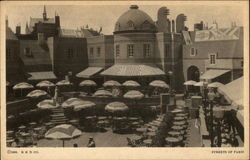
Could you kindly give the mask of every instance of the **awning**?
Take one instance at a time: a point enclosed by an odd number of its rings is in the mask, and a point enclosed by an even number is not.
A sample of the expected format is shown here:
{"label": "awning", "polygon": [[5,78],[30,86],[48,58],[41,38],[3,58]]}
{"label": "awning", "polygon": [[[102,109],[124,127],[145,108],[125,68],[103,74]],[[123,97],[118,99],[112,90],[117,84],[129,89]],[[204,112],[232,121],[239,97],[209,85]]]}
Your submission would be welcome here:
{"label": "awning", "polygon": [[239,78],[229,83],[218,88],[218,92],[222,94],[223,94],[227,101],[233,105],[234,105],[240,108],[243,108],[243,77],[242,77],[240,78]]}
{"label": "awning", "polygon": [[46,80],[57,79],[57,78],[53,72],[51,71],[48,71],[44,72],[30,72],[28,73],[32,76],[29,78],[27,79],[29,80]]}
{"label": "awning", "polygon": [[101,73],[101,75],[108,76],[127,76],[125,77],[132,76],[156,76],[165,75],[165,74],[162,70],[157,67],[153,65],[149,65],[139,64],[138,65],[134,64],[133,65],[127,64],[116,64]]}
{"label": "awning", "polygon": [[225,70],[215,69],[211,69],[207,71],[199,77],[201,78],[199,79],[207,79],[205,80],[213,79],[220,76],[221,75],[225,74],[226,73],[231,71],[229,70]]}
{"label": "awning", "polygon": [[76,73],[76,77],[83,78],[89,78],[94,75],[98,73],[104,69],[101,67],[89,67],[84,70],[77,74]]}

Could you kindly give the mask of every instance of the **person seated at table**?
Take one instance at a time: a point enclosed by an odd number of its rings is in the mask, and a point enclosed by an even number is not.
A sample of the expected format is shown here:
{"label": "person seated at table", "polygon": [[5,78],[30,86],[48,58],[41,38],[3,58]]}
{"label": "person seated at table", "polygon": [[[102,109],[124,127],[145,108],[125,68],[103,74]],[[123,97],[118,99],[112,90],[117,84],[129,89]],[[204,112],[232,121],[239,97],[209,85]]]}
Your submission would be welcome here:
{"label": "person seated at table", "polygon": [[87,147],[96,147],[95,142],[92,136],[91,138],[90,136],[89,141]]}

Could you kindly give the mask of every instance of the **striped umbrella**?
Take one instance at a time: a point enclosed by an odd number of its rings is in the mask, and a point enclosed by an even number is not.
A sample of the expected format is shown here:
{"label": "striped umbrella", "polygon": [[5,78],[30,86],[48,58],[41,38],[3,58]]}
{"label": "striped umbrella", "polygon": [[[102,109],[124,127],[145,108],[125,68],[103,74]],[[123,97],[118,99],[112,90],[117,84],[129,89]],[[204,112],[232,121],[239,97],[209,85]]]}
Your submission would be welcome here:
{"label": "striped umbrella", "polygon": [[40,102],[37,104],[38,108],[45,109],[51,109],[59,107],[59,106],[58,102],[57,104],[55,100],[51,99],[47,99],[45,100],[44,100]]}
{"label": "striped umbrella", "polygon": [[53,128],[49,129],[45,134],[45,138],[56,139],[61,139],[63,142],[63,148],[64,146],[64,140],[66,139],[70,139],[81,135],[83,133],[80,130],[73,126],[68,124],[60,124],[62,125],[58,125]]}
{"label": "striped umbrella", "polygon": [[96,104],[90,101],[82,101],[81,103],[75,106],[74,105],[74,110],[77,111],[79,111],[83,109],[92,108],[95,106],[96,106]]}
{"label": "striped umbrella", "polygon": [[13,88],[14,90],[21,89],[29,89],[34,88],[34,86],[30,84],[25,82],[23,82],[16,84]]}
{"label": "striped umbrella", "polygon": [[105,106],[105,110],[112,113],[119,112],[125,112],[129,110],[128,106],[122,102],[112,102],[110,103]]}
{"label": "striped umbrella", "polygon": [[184,85],[188,86],[192,86],[198,82],[191,80],[187,80],[189,81],[184,82]]}
{"label": "striped umbrella", "polygon": [[57,86],[63,86],[72,85],[72,83],[70,81],[66,80],[62,80],[56,83]]}
{"label": "striped umbrella", "polygon": [[148,85],[155,87],[165,88],[169,88],[169,85],[164,82],[165,81],[159,80],[155,80],[153,81]]}
{"label": "striped umbrella", "polygon": [[128,92],[124,94],[124,98],[133,99],[142,99],[144,96],[144,94],[139,91],[135,90],[132,90],[128,91]]}
{"label": "striped umbrella", "polygon": [[122,85],[128,87],[138,87],[141,85],[137,82],[132,80],[127,80],[129,81],[125,81]]}
{"label": "striped umbrella", "polygon": [[41,87],[39,88],[44,87],[51,87],[55,86],[55,84],[49,81],[45,81],[47,80],[43,81],[42,81],[37,84],[36,83],[36,87]]}
{"label": "striped umbrella", "polygon": [[86,80],[82,81],[79,85],[80,86],[97,86],[96,82],[95,82],[91,80]]}
{"label": "striped umbrella", "polygon": [[62,103],[62,107],[65,108],[72,107],[78,105],[84,101],[78,98],[70,98],[68,99]]}
{"label": "striped umbrella", "polygon": [[98,90],[92,95],[95,97],[111,97],[112,95],[113,94],[109,91],[105,90]]}
{"label": "striped umbrella", "polygon": [[118,82],[113,80],[108,80],[110,81],[106,81],[103,85],[105,87],[111,87],[116,86],[120,86],[122,85]]}
{"label": "striped umbrella", "polygon": [[31,91],[30,93],[28,93],[26,97],[37,98],[38,97],[47,95],[47,92],[46,92],[42,90],[35,90]]}
{"label": "striped umbrella", "polygon": [[217,88],[224,85],[225,84],[223,84],[219,82],[214,82],[207,85],[209,86],[207,87],[212,88]]}

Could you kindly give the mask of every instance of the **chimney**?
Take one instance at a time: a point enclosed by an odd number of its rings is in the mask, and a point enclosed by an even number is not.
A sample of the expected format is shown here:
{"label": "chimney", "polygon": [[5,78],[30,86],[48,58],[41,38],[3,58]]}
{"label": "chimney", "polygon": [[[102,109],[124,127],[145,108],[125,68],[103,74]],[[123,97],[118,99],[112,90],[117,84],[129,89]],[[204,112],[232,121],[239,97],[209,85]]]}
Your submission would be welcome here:
{"label": "chimney", "polygon": [[16,26],[16,35],[20,35],[21,33],[21,26],[17,25],[19,26]]}
{"label": "chimney", "polygon": [[55,17],[55,23],[57,28],[61,27],[60,26],[60,18],[58,14],[56,14]]}
{"label": "chimney", "polygon": [[172,20],[172,32],[175,33],[175,22],[176,21]]}

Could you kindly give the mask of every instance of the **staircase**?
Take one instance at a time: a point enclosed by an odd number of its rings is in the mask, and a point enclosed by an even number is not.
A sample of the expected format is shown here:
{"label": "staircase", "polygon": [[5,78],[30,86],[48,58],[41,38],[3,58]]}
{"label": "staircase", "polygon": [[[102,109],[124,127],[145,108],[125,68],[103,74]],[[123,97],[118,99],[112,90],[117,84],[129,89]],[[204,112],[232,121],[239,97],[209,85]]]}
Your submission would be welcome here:
{"label": "staircase", "polygon": [[54,125],[63,124],[67,123],[68,119],[65,117],[63,108],[60,107],[52,109],[52,114],[50,115],[51,117],[51,123],[56,124]]}

